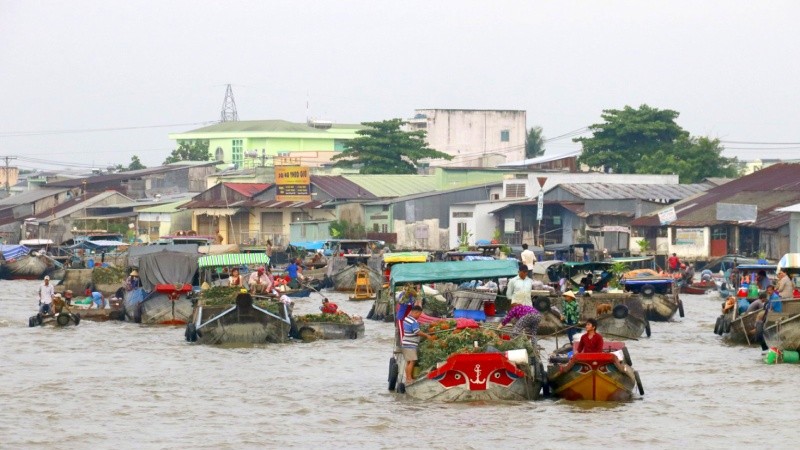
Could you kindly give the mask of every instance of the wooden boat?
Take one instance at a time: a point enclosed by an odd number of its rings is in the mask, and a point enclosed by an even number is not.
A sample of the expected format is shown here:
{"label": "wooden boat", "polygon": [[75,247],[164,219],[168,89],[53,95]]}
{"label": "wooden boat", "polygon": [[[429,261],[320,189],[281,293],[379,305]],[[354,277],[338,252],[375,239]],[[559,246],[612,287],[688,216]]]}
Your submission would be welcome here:
{"label": "wooden boat", "polygon": [[705,294],[709,291],[718,289],[717,284],[713,281],[700,281],[689,284],[681,283],[680,288],[680,293],[695,295],[701,295]]}
{"label": "wooden boat", "polygon": [[52,262],[45,257],[32,254],[25,254],[13,260],[7,260],[2,267],[3,271],[2,278],[13,280],[33,280],[42,279],[46,273],[52,266]]}
{"label": "wooden boat", "polygon": [[645,393],[638,373],[625,360],[624,356],[620,356],[625,347],[623,342],[607,342],[602,353],[582,353],[574,354],[571,358],[560,355],[551,356],[551,364],[548,368],[547,376],[550,392],[554,395],[567,400],[602,401],[627,401],[632,399],[634,389],[637,385],[641,396]]}
{"label": "wooden boat", "polygon": [[595,318],[598,322],[597,331],[602,335],[617,339],[634,339],[640,337],[644,332],[649,337],[651,332],[649,323],[645,315],[645,311],[639,295],[629,292],[618,292],[614,293],[593,293],[589,296],[577,296],[581,312],[580,316],[582,322],[590,318]]}
{"label": "wooden boat", "polygon": [[[383,284],[383,277],[380,271],[380,263],[376,269],[373,265],[353,264],[344,266],[338,271],[332,272],[330,276],[334,285],[335,290],[343,292],[353,292],[356,287],[356,281],[357,273],[361,270],[365,270],[369,273],[370,286],[371,292],[376,292],[382,288]],[[333,263],[328,266],[336,268],[337,263],[340,265],[341,258],[334,258]]]}
{"label": "wooden boat", "polygon": [[761,310],[739,315],[732,311],[718,317],[715,326],[715,333],[722,336],[729,342],[739,344],[753,345],[759,343],[759,334],[756,328],[758,316],[764,312]]}
{"label": "wooden boat", "polygon": [[233,302],[208,302],[203,300],[202,295],[196,302],[192,317],[186,328],[185,337],[187,341],[213,345],[222,344],[247,345],[248,344],[283,343],[288,341],[291,324],[291,313],[287,304],[270,300],[262,300],[256,303],[250,294],[245,292],[237,295]]}
{"label": "wooden boat", "polygon": [[155,290],[145,297],[143,301],[139,304],[139,322],[143,324],[156,325],[185,325],[191,320],[193,305],[188,295],[192,290],[192,286],[188,284],[178,285],[166,284],[168,285],[156,285]]}
{"label": "wooden boat", "polygon": [[[191,285],[198,271],[198,255],[182,252],[169,251],[165,247],[164,251],[143,255],[139,258],[138,265],[142,288],[125,293],[124,305],[127,317],[138,323],[157,325],[184,325],[190,320],[193,308],[191,300],[188,296],[193,290]],[[216,256],[205,256],[204,258],[215,258]]]}
{"label": "wooden boat", "polygon": [[29,327],[42,326],[54,326],[58,327],[77,326],[81,320],[81,315],[77,313],[62,312],[55,315],[47,315],[37,314],[29,318]]}
{"label": "wooden boat", "polygon": [[329,314],[310,314],[295,318],[291,334],[295,337],[307,342],[321,339],[326,340],[353,339],[363,338],[365,331],[364,323],[362,318],[357,316],[349,316],[342,314],[334,315],[337,316],[343,316],[349,320],[344,321],[334,317],[335,320],[325,320],[330,319],[322,316],[332,316]]}
{"label": "wooden boat", "polygon": [[670,321],[677,311],[681,317],[684,317],[684,311],[683,304],[678,295],[678,290],[673,279],[668,277],[654,276],[645,276],[631,279],[623,278],[620,282],[625,291],[634,293],[639,295],[645,311],[645,316],[647,320],[658,321]]}
{"label": "wooden boat", "polygon": [[[536,349],[517,348],[506,352],[491,351],[489,347],[502,341],[497,334],[486,334],[474,328],[465,327],[461,332],[470,333],[466,337],[472,342],[473,336],[480,350],[473,353],[451,353],[446,358],[429,367],[419,367],[420,372],[412,382],[405,379],[405,363],[400,344],[400,322],[396,322],[393,354],[389,362],[389,389],[417,399],[441,401],[532,400],[539,398],[545,381],[544,369]],[[512,277],[518,272],[518,262],[511,260],[439,262],[400,265],[392,270],[390,283],[391,299],[396,291],[406,284],[424,284],[446,282],[460,283],[474,279],[494,279],[502,277]],[[398,306],[397,317],[404,317],[408,304]],[[524,341],[530,346],[528,338],[519,338],[513,345],[519,345]]]}
{"label": "wooden boat", "polygon": [[800,300],[797,288],[800,277],[800,253],[788,253],[783,256],[776,266],[778,270],[787,274],[795,285],[794,298],[781,298],[781,312],[769,311],[767,315],[767,322],[763,330],[763,337],[767,345],[782,351],[787,350],[800,351]]}

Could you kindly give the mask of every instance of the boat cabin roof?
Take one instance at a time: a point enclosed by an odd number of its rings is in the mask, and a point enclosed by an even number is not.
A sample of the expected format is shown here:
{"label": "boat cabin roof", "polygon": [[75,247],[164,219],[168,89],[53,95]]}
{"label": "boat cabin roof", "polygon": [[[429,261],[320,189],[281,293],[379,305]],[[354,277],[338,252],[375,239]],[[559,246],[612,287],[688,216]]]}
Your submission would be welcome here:
{"label": "boat cabin roof", "polygon": [[406,263],[422,263],[427,262],[430,255],[428,252],[398,252],[394,253],[385,253],[383,259],[385,264]]}
{"label": "boat cabin roof", "polygon": [[519,269],[518,261],[513,260],[491,260],[487,261],[452,261],[411,264],[404,264],[393,266],[390,278],[391,287],[405,283],[425,283],[451,281],[449,282],[461,282],[476,279],[486,279],[510,277],[517,276]]}
{"label": "boat cabin roof", "polygon": [[789,272],[793,273],[796,272],[800,272],[800,253],[786,253],[780,260],[777,265],[777,268],[784,272]]}
{"label": "boat cabin roof", "polygon": [[210,255],[200,257],[198,260],[198,268],[221,267],[231,266],[254,265],[263,265],[269,263],[269,257],[264,253],[228,253],[224,254]]}

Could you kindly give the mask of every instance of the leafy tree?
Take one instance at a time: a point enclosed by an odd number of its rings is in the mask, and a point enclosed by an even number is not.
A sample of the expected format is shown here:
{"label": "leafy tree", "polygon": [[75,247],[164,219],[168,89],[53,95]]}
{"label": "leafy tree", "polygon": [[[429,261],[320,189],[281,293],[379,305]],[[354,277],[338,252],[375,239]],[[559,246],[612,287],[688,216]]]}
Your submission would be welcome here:
{"label": "leafy tree", "polygon": [[209,140],[189,140],[187,141],[180,141],[177,149],[173,150],[169,157],[167,157],[163,164],[168,164],[183,161],[206,161],[210,160],[211,156],[209,152]]}
{"label": "leafy tree", "polygon": [[127,168],[127,170],[136,170],[145,169],[146,167],[141,162],[138,156],[137,155],[133,155],[131,159],[131,161]]}
{"label": "leafy tree", "polygon": [[379,122],[366,122],[361,124],[368,127],[357,132],[360,136],[347,142],[345,150],[333,157],[335,167],[351,168],[355,165],[361,165],[360,174],[416,174],[419,160],[427,158],[436,159],[440,158],[450,160],[452,156],[427,147],[425,141],[425,131],[421,130],[410,132],[401,131],[400,127],[406,122],[400,119],[392,119]]}
{"label": "leafy tree", "polygon": [[332,238],[343,239],[362,239],[366,237],[366,230],[363,224],[354,224],[345,220],[337,221],[330,222],[329,227],[329,231]]}
{"label": "leafy tree", "polygon": [[582,144],[583,150],[578,162],[593,167],[601,167],[606,171],[617,173],[637,173],[636,164],[645,156],[660,151],[668,152],[677,139],[688,137],[688,133],[674,122],[680,113],[670,110],[660,110],[643,105],[637,109],[627,106],[621,110],[604,110],[601,116],[605,123],[591,125],[589,129],[593,132],[593,136],[577,138],[573,140]]}
{"label": "leafy tree", "polygon": [[698,182],[707,177],[734,177],[738,175],[737,158],[726,158],[721,155],[723,149],[718,139],[710,139],[706,137],[692,137],[674,121],[680,113],[670,110],[660,110],[643,105],[636,109],[627,106],[622,110],[604,110],[602,116],[604,123],[591,125],[593,136],[573,139],[583,145],[583,151],[578,162],[594,167],[598,167],[618,173],[678,174],[682,183]]}
{"label": "leafy tree", "polygon": [[543,131],[541,126],[535,126],[530,128],[526,137],[525,150],[525,158],[533,158],[544,155],[545,152]]}

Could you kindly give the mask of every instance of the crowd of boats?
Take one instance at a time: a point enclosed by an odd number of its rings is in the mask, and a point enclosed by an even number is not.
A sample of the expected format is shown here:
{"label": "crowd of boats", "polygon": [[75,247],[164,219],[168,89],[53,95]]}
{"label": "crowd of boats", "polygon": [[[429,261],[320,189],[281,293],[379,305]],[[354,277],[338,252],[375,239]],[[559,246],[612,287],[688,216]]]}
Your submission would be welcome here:
{"label": "crowd of boats", "polygon": [[[301,257],[275,269],[268,250],[226,252],[209,244],[203,252],[173,244],[127,248],[122,267],[103,263],[93,268],[60,267],[64,275],[49,271],[58,292],[51,314],[32,315],[28,325],[77,326],[81,320],[125,320],[143,324],[183,326],[186,341],[203,344],[257,344],[320,339],[359,339],[365,334],[363,318],[345,314],[326,298],[326,288],[351,293],[350,300],[374,302],[366,319],[390,323],[396,331],[388,372],[388,389],[416,398],[451,401],[474,400],[532,400],[548,395],[574,400],[627,400],[645,392],[625,341],[652,336],[650,321],[669,321],[684,314],[681,292],[746,293],[738,298],[754,301],[764,293],[750,287],[754,282],[764,287],[773,282],[755,278],[783,272],[791,280],[800,275],[800,255],[790,254],[774,265],[730,257],[699,277],[685,271],[670,273],[658,270],[652,257],[613,258],[601,261],[539,261],[530,273],[533,280],[529,301],[541,316],[537,337],[555,337],[557,350],[545,358],[535,336],[525,336],[500,323],[513,304],[505,295],[506,286],[520,271],[519,260],[495,257],[497,249],[485,248],[475,252],[446,252],[438,262],[429,252],[388,253],[379,242],[362,240],[327,240],[318,248],[293,248]],[[745,345],[763,343],[781,352],[800,351],[800,298],[774,298],[750,312],[728,308],[716,323],[715,331]],[[402,348],[403,320],[411,303],[422,305],[421,328],[440,337],[419,347],[420,357],[412,379],[407,379]],[[558,340],[581,329],[587,321],[596,324],[596,331],[606,338],[601,352],[579,353],[568,343],[559,347]],[[295,300],[313,293],[324,299],[320,314],[293,315]],[[566,324],[564,315],[567,291],[578,302],[579,320]],[[77,292],[90,298],[100,293],[100,308],[77,310]],[[236,270],[255,282],[232,282]]]}

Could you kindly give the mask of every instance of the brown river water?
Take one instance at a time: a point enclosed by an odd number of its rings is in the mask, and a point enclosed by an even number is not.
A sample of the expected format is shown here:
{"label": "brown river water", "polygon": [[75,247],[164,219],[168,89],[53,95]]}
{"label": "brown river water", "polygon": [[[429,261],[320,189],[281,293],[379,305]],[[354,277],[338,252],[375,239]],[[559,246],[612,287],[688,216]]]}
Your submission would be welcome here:
{"label": "brown river water", "polygon": [[[624,404],[578,403],[549,399],[532,402],[451,404],[421,402],[388,392],[386,380],[394,333],[391,324],[366,320],[366,338],[355,341],[324,341],[239,348],[220,348],[185,343],[183,327],[146,327],[128,323],[95,323],[84,320],[77,328],[28,328],[27,320],[37,307],[34,292],[39,282],[0,280],[0,448],[81,449],[85,448],[144,449],[179,448],[223,449],[260,448],[574,448],[581,445],[620,448],[796,448],[798,384],[800,366],[763,364],[759,349],[725,345],[712,331],[721,300],[715,291],[705,296],[683,296],[687,318],[668,323],[652,323],[652,337],[628,343],[635,368],[641,373],[646,395]],[[372,302],[349,302],[344,295],[325,293],[345,311],[366,316]],[[298,300],[295,313],[316,312],[321,297],[312,293],[311,297]],[[556,346],[550,338],[541,342],[548,351]]]}

